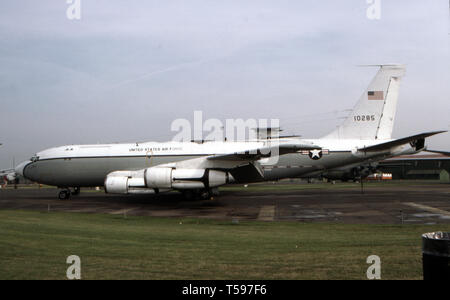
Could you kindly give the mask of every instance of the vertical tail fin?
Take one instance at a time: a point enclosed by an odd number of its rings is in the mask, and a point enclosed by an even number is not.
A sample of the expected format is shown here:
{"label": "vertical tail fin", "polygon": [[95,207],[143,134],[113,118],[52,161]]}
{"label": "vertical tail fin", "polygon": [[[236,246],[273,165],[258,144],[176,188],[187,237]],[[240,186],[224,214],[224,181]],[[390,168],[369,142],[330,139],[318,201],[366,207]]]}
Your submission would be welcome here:
{"label": "vertical tail fin", "polygon": [[405,65],[379,65],[380,69],[375,76],[347,119],[335,130],[323,138],[330,139],[390,139],[392,132],[396,110],[399,90],[400,81],[405,72]]}

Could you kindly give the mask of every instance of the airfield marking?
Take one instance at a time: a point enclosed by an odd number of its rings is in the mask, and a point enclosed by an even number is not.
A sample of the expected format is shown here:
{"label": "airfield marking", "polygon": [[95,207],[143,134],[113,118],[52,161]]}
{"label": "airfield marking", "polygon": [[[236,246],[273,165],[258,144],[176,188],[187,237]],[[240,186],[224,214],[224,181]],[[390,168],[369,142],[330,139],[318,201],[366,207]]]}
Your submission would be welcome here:
{"label": "airfield marking", "polygon": [[127,214],[127,213],[136,209],[138,208],[136,207],[132,207],[134,208],[123,209],[111,212],[110,214],[116,215],[123,214]]}
{"label": "airfield marking", "polygon": [[448,216],[450,216],[450,212],[436,208],[429,206],[424,205],[411,202],[403,203],[403,204],[412,207],[417,208],[421,210],[426,211],[437,214]]}
{"label": "airfield marking", "polygon": [[263,221],[274,221],[275,211],[275,206],[273,205],[269,206],[262,206],[259,213],[258,218],[258,220]]}

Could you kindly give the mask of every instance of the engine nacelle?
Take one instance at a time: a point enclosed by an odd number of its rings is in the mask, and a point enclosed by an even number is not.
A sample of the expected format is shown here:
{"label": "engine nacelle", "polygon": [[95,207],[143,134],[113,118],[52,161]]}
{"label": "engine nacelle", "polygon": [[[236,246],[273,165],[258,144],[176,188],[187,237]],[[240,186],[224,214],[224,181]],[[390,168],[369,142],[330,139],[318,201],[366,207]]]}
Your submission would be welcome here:
{"label": "engine nacelle", "polygon": [[172,186],[172,172],[173,172],[172,168],[147,168],[144,172],[144,180],[145,186],[149,187],[150,188],[171,188]]}
{"label": "engine nacelle", "polygon": [[108,174],[104,183],[105,193],[128,194],[153,194],[157,192],[153,189],[146,188],[143,176],[143,172],[135,171],[118,171]]}
{"label": "engine nacelle", "polygon": [[227,172],[205,169],[183,169],[161,168],[147,168],[144,172],[145,187],[159,189],[163,188],[182,189],[198,189],[218,187],[218,186],[223,185],[229,182],[229,177]]}
{"label": "engine nacelle", "polygon": [[106,193],[131,194],[140,194],[145,193],[149,194],[176,189],[180,190],[187,189],[207,189],[217,187],[230,182],[230,175],[226,172],[216,170],[204,169],[175,169],[164,167],[154,167],[136,171],[118,171],[108,174],[104,183]]}
{"label": "engine nacelle", "polygon": [[7,181],[11,182],[15,181],[17,177],[15,173],[10,173],[5,176],[7,180]]}
{"label": "engine nacelle", "polygon": [[127,194],[128,192],[128,179],[130,178],[123,176],[107,176],[105,180],[104,186],[106,194],[107,193],[112,193]]}

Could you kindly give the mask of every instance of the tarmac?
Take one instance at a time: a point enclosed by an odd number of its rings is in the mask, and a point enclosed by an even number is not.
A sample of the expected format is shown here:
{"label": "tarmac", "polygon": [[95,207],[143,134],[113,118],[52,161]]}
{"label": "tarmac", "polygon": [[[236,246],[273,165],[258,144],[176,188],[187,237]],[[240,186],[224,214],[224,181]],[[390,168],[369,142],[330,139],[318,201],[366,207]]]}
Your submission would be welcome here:
{"label": "tarmac", "polygon": [[31,210],[47,212],[98,213],[126,216],[143,216],[183,218],[187,217],[216,219],[237,222],[241,220],[317,222],[360,224],[450,224],[450,183],[426,183],[390,184],[365,187],[363,194],[357,184],[353,187],[309,188],[294,189],[290,188],[285,190],[271,189],[256,191],[243,189],[221,191],[221,195],[210,200],[185,201],[179,192],[157,195],[113,195],[90,189],[81,191],[80,195],[74,196],[67,200],[58,200],[56,188],[9,188],[0,190],[0,210]]}

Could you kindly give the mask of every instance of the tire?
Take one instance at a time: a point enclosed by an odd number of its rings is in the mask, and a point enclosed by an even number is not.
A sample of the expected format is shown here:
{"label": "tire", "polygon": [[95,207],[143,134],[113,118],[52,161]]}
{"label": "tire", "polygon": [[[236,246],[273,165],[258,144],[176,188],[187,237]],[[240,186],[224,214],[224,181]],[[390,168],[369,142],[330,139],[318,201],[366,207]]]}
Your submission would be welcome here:
{"label": "tire", "polygon": [[79,195],[80,193],[80,188],[79,187],[75,187],[74,190],[75,191],[71,194],[74,195]]}
{"label": "tire", "polygon": [[220,196],[219,188],[212,188],[211,190],[211,194],[213,197],[217,197]]}
{"label": "tire", "polygon": [[210,190],[202,190],[199,194],[200,199],[205,200],[210,200],[212,195]]}
{"label": "tire", "polygon": [[58,193],[58,197],[60,200],[64,200],[69,199],[70,196],[70,192],[66,190],[63,190]]}

